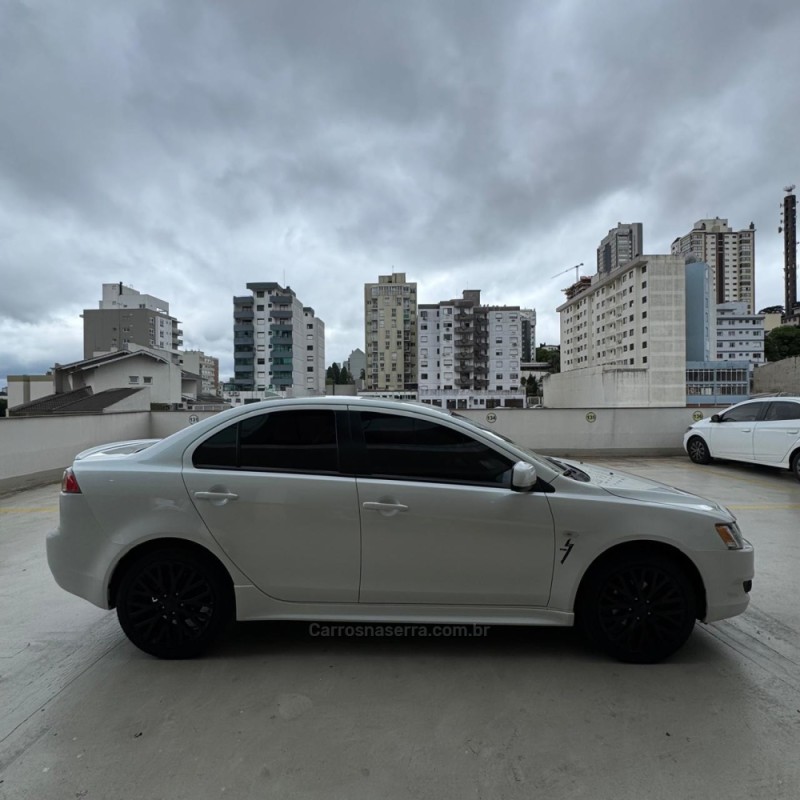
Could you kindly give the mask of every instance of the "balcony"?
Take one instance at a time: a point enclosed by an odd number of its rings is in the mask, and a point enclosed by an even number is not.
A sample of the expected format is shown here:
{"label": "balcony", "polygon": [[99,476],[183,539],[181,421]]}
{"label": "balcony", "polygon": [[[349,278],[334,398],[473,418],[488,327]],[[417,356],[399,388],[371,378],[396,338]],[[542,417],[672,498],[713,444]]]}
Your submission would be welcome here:
{"label": "balcony", "polygon": [[234,312],[234,320],[254,320],[254,312],[251,310],[238,310]]}
{"label": "balcony", "polygon": [[293,329],[291,325],[276,324],[272,324],[269,326],[271,332],[276,333],[291,333]]}
{"label": "balcony", "polygon": [[293,315],[292,310],[283,310],[272,308],[269,312],[270,316],[274,319],[291,319]]}

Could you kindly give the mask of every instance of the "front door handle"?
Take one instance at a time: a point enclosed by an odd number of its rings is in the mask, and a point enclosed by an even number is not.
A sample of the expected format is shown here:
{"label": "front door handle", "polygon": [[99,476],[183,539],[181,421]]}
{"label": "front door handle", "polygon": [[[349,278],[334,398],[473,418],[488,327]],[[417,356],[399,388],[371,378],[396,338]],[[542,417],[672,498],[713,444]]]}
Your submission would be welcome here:
{"label": "front door handle", "polygon": [[224,504],[229,501],[238,499],[238,494],[230,492],[198,491],[194,493],[194,497],[201,500],[208,500],[213,503]]}
{"label": "front door handle", "polygon": [[741,432],[746,433],[750,433],[751,431],[751,429],[741,429]]}
{"label": "front door handle", "polygon": [[404,512],[408,511],[408,506],[403,504],[397,503],[377,502],[369,501],[363,503],[362,506],[365,510],[374,510],[389,515],[393,515],[399,512]]}

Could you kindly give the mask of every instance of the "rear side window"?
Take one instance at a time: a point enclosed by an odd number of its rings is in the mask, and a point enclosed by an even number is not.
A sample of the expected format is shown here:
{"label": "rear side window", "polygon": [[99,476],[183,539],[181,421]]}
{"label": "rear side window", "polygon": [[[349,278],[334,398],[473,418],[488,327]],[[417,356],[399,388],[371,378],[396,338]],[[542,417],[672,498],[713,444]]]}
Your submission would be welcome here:
{"label": "rear side window", "polygon": [[275,411],[253,417],[232,425],[215,434],[197,447],[192,456],[193,466],[202,469],[281,470],[295,472],[334,472],[338,470],[338,452],[334,411],[322,409]]}
{"label": "rear side window", "polygon": [[771,402],[764,419],[766,421],[800,420],[800,403],[784,401]]}
{"label": "rear side window", "polygon": [[362,412],[360,416],[369,472],[376,477],[451,482],[489,484],[507,484],[510,479],[511,461],[483,443],[461,432],[427,419],[392,415],[379,412]]}

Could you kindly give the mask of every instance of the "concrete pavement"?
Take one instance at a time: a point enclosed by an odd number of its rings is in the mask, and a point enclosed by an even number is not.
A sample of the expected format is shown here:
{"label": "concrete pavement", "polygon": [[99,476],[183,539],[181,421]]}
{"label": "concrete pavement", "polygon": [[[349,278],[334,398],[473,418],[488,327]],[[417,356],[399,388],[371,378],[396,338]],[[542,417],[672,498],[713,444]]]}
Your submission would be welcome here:
{"label": "concrete pavement", "polygon": [[800,484],[783,472],[726,463],[700,468],[681,458],[598,459],[598,463],[664,481],[715,499],[732,508],[756,550],[756,575],[750,608],[741,618],[697,628],[688,645],[669,663],[645,667],[618,664],[588,650],[571,629],[494,628],[484,638],[317,638],[303,624],[263,623],[235,626],[217,651],[200,661],[162,662],[142,654],[124,639],[113,612],[104,612],[57,588],[45,564],[44,535],[56,523],[57,485],[0,497],[0,798],[192,799],[217,798],[594,798],[761,798],[793,800],[800,796],[800,612],[795,586],[800,566]]}

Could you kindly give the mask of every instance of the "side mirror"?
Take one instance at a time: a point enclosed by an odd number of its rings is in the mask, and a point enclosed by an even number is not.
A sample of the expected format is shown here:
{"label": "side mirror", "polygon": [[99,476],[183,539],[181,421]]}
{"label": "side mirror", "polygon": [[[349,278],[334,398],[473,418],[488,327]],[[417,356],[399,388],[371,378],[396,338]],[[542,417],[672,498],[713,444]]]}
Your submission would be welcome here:
{"label": "side mirror", "polygon": [[526,462],[521,461],[514,464],[512,471],[511,484],[513,490],[522,492],[529,491],[536,484],[537,478],[535,466]]}
{"label": "side mirror", "polygon": [[719,414],[713,414],[710,418],[710,422],[717,423],[721,422],[721,419]]}

